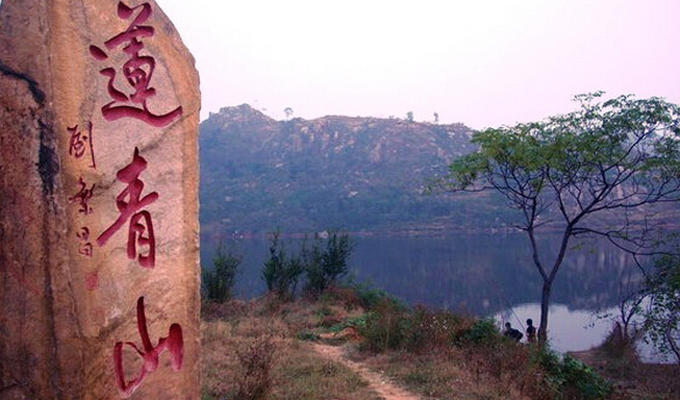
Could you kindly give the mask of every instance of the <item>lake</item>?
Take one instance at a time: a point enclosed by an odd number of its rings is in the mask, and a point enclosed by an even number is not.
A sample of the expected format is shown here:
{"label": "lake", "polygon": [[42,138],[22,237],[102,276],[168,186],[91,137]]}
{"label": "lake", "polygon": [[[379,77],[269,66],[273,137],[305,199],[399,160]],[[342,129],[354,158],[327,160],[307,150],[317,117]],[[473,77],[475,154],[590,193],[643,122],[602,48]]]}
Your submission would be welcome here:
{"label": "lake", "polygon": [[[506,321],[523,331],[525,319],[532,318],[537,326],[540,318],[540,296],[542,281],[531,259],[526,236],[522,233],[507,234],[463,234],[444,237],[351,237],[354,247],[349,263],[351,274],[357,282],[368,281],[375,287],[383,289],[411,305],[420,304],[435,308],[469,312],[481,317],[495,317],[500,323]],[[641,278],[630,256],[604,242],[582,242],[570,251],[557,276],[553,288],[549,335],[553,347],[559,351],[585,350],[601,343],[604,336],[611,327],[611,321],[597,319],[596,313],[616,306],[623,293]],[[236,297],[250,298],[264,293],[266,286],[260,277],[263,262],[268,254],[268,241],[264,239],[249,239],[228,242],[237,252],[244,256],[236,287]],[[202,247],[202,264],[207,267],[211,265],[216,243],[204,243]],[[557,236],[548,236],[539,241],[551,254],[555,254],[558,246]],[[288,249],[297,251],[301,239],[286,239]],[[553,259],[545,258],[544,263],[549,266]]]}

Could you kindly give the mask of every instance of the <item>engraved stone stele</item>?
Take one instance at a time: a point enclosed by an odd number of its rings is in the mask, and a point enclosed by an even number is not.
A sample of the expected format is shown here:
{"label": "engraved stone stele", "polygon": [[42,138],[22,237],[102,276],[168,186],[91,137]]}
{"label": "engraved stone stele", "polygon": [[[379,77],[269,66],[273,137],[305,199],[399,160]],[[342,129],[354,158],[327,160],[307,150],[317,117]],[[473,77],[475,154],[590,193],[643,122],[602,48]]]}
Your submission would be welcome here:
{"label": "engraved stone stele", "polygon": [[0,399],[200,399],[199,364],[199,332],[198,179],[197,142],[200,100],[195,62],[168,19],[154,1],[1,0],[0,17]]}

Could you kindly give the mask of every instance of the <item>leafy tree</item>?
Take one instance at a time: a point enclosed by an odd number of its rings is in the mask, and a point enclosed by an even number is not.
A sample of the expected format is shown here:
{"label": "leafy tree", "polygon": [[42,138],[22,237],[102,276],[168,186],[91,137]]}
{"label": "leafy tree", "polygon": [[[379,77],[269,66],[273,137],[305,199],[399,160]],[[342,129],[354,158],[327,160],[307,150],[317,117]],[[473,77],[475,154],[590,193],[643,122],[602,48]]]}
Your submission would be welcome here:
{"label": "leafy tree", "polygon": [[413,122],[414,120],[414,115],[412,111],[408,111],[407,114],[407,121],[409,122]]}
{"label": "leafy tree", "polygon": [[676,362],[680,365],[680,255],[676,254],[665,254],[656,258],[654,272],[648,278],[646,288],[650,302],[645,314],[645,327],[649,336],[657,349],[663,354],[671,353],[676,357]]}
{"label": "leafy tree", "polygon": [[[521,217],[515,227],[527,233],[530,244],[533,262],[543,281],[541,300],[541,317],[538,339],[544,344],[547,336],[549,306],[552,286],[569,247],[571,238],[582,236],[602,236],[626,251],[641,253],[651,244],[650,231],[640,219],[652,206],[680,200],[680,148],[679,107],[660,98],[636,99],[632,96],[623,96],[601,102],[602,92],[575,96],[581,107],[571,113],[551,117],[539,122],[519,124],[513,127],[490,128],[474,134],[472,141],[479,146],[477,151],[456,160],[450,165],[448,177],[441,182],[444,188],[453,191],[470,191],[493,190],[504,196],[511,208],[518,210]],[[535,237],[542,230],[556,230],[562,234],[558,252],[552,255],[551,264],[546,262]]]}
{"label": "leafy tree", "polygon": [[216,302],[221,303],[231,299],[238,269],[242,261],[242,256],[236,255],[226,248],[222,242],[216,251],[216,255],[213,259],[213,269],[204,271],[202,279],[202,289],[205,299]]}
{"label": "leafy tree", "polygon": [[275,293],[280,297],[284,299],[289,299],[294,297],[298,281],[300,276],[303,272],[303,266],[300,257],[292,256],[288,256],[283,243],[280,239],[280,231],[275,231],[272,236],[269,250],[270,254],[268,259],[264,262],[262,274],[263,279],[267,285],[268,290]]}
{"label": "leafy tree", "polygon": [[322,292],[327,286],[324,270],[324,257],[322,249],[321,240],[317,233],[314,238],[310,246],[306,238],[302,246],[301,253],[301,257],[306,275],[307,279],[307,289],[312,292],[318,294]]}
{"label": "leafy tree", "polygon": [[294,112],[292,108],[291,107],[287,107],[284,109],[284,113],[285,115],[287,120],[288,120],[293,116]]}
{"label": "leafy tree", "polygon": [[324,262],[324,271],[329,283],[332,284],[339,278],[347,274],[348,270],[347,261],[351,253],[351,245],[348,234],[339,235],[337,232],[332,232],[326,242],[326,249],[323,260]]}
{"label": "leafy tree", "polygon": [[307,247],[305,242],[301,251],[301,257],[307,277],[308,289],[312,292],[317,294],[321,293],[331,286],[340,278],[348,273],[348,268],[347,261],[351,253],[351,245],[348,234],[339,234],[333,231],[325,241],[325,250],[322,251],[323,241],[319,235],[315,235],[311,247]]}

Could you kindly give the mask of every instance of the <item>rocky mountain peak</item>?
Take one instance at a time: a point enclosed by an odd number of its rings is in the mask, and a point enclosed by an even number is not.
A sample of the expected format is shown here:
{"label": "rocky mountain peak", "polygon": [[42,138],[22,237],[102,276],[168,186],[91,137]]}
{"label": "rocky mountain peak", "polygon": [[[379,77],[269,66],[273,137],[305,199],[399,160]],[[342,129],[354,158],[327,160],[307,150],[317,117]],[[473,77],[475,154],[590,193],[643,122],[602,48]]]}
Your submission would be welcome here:
{"label": "rocky mountain peak", "polygon": [[331,228],[362,230],[408,229],[427,220],[448,215],[450,208],[442,197],[424,195],[424,189],[430,179],[445,174],[452,159],[475,149],[469,140],[473,131],[462,124],[433,124],[390,118],[328,116],[311,120],[296,118],[285,121],[277,121],[245,104],[236,107],[225,107],[201,124],[201,209],[203,226],[222,232],[266,232],[278,227],[285,231],[319,231]]}

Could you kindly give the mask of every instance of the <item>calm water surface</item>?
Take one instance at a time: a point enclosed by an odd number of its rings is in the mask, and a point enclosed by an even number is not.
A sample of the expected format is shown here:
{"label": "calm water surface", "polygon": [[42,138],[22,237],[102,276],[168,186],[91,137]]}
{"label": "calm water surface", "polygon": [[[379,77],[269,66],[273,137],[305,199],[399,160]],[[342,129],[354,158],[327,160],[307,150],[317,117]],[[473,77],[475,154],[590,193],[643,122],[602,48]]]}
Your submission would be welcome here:
{"label": "calm water surface", "polygon": [[[352,274],[357,281],[368,281],[411,304],[418,304],[457,311],[464,310],[479,316],[495,317],[499,322],[510,321],[515,328],[522,329],[527,318],[532,318],[537,326],[540,315],[539,301],[542,281],[532,262],[525,234],[470,234],[445,237],[351,237],[355,247],[349,263]],[[550,339],[554,347],[559,351],[583,350],[599,344],[611,326],[611,322],[597,319],[595,314],[615,306],[624,292],[640,277],[631,257],[603,243],[583,242],[570,251],[554,283],[550,319]],[[260,277],[263,262],[268,253],[268,240],[251,239],[228,242],[244,257],[236,289],[237,295],[242,298],[250,298],[264,293],[266,287]],[[553,261],[548,256],[557,252],[557,237],[546,237],[540,244],[548,250],[544,262],[547,266]],[[202,249],[203,266],[210,266],[216,244],[203,242]],[[286,243],[293,252],[297,250],[301,240],[290,239]]]}

